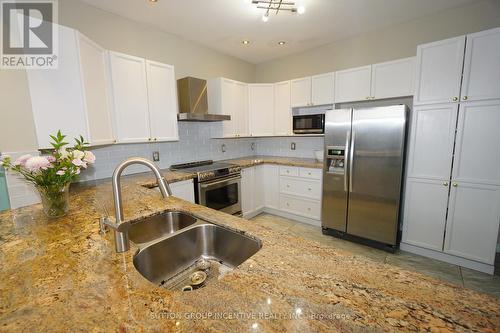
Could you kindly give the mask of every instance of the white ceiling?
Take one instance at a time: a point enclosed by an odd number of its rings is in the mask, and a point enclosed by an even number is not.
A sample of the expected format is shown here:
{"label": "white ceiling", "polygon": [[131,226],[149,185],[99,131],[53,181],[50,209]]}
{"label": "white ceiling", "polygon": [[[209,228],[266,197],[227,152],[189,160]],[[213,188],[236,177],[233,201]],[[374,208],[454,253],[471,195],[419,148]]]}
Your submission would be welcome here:
{"label": "white ceiling", "polygon": [[[407,21],[479,0],[294,0],[305,5],[306,13],[301,15],[284,12],[277,15],[272,14],[268,22],[262,22],[261,18],[263,11],[250,4],[245,0],[160,0],[153,4],[146,0],[83,0],[84,2],[130,19],[152,25],[162,30],[199,43],[226,54],[254,63],[258,63],[299,52],[365,32]],[[252,42],[246,46],[240,42],[246,38]],[[281,40],[286,41],[286,46],[280,46],[276,43]]]}

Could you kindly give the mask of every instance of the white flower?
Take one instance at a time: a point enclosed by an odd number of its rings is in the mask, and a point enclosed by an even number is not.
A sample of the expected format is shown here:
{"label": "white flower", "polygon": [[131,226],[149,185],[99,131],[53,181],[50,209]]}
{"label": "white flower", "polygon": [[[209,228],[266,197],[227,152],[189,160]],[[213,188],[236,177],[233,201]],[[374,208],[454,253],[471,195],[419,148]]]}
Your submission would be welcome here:
{"label": "white flower", "polygon": [[18,158],[14,163],[15,166],[22,165],[20,166],[24,166],[26,162],[26,161],[32,157],[30,154],[25,154]]}
{"label": "white flower", "polygon": [[89,151],[85,151],[85,155],[83,159],[86,162],[90,164],[96,163],[95,162],[96,158],[94,154],[93,153]]}
{"label": "white flower", "polygon": [[84,158],[85,154],[85,153],[79,150],[75,150],[71,153],[73,153],[73,157],[74,159],[78,159],[82,160]]}
{"label": "white flower", "polygon": [[65,170],[60,170],[56,172],[56,174],[61,176],[65,175],[66,171],[65,173]]}
{"label": "white flower", "polygon": [[28,159],[25,163],[24,167],[28,170],[32,172],[34,172],[47,169],[50,165],[50,163],[46,157],[38,156],[40,157],[32,157]]}
{"label": "white flower", "polygon": [[64,159],[68,158],[69,154],[68,150],[64,148],[61,148],[58,152],[60,155],[62,159]]}

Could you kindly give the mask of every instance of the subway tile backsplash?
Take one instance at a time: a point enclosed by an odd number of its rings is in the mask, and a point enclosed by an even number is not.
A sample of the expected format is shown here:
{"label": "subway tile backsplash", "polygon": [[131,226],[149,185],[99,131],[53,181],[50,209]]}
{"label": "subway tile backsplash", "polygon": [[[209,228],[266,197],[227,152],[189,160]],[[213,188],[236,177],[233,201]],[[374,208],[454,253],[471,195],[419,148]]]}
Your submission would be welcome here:
{"label": "subway tile backsplash", "polygon": [[[220,136],[221,123],[179,122],[179,141],[175,142],[129,144],[114,145],[91,148],[96,157],[96,163],[81,174],[80,181],[96,180],[111,177],[117,164],[129,157],[143,157],[153,160],[153,151],[158,151],[160,156],[159,166],[163,169],[175,164],[209,159],[216,160],[230,159],[247,156],[256,155],[314,158],[314,150],[321,150],[323,146],[323,137],[287,137],[265,138],[215,139],[210,138]],[[39,198],[31,185],[9,173],[7,179],[11,207],[16,208],[39,202]],[[125,174],[129,174],[147,171],[143,166],[132,166],[125,170]],[[295,151],[290,148],[292,141],[297,145]],[[8,153],[14,157],[22,153]],[[225,153],[220,147],[225,144]],[[250,149],[253,142],[255,145],[254,150]]]}

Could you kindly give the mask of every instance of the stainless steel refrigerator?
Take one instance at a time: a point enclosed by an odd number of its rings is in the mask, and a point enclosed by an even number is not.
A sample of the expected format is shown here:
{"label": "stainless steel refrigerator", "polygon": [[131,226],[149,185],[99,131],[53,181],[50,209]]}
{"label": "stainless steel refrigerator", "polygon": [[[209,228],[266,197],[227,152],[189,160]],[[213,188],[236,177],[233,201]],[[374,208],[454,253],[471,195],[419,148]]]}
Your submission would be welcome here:
{"label": "stainless steel refrigerator", "polygon": [[339,236],[355,236],[353,238],[393,248],[397,245],[399,213],[405,146],[406,124],[408,109],[405,105],[356,109],[344,109],[327,111],[325,117],[325,151],[323,183],[322,218],[323,233]]}

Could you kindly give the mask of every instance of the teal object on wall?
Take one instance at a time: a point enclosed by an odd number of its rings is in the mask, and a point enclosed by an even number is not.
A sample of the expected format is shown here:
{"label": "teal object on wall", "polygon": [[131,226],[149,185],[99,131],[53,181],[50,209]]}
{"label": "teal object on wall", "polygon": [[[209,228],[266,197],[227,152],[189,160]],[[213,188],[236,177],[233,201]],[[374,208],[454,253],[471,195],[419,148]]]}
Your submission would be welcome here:
{"label": "teal object on wall", "polygon": [[6,180],[4,168],[0,167],[0,211],[2,211],[10,208],[9,198],[8,196]]}

